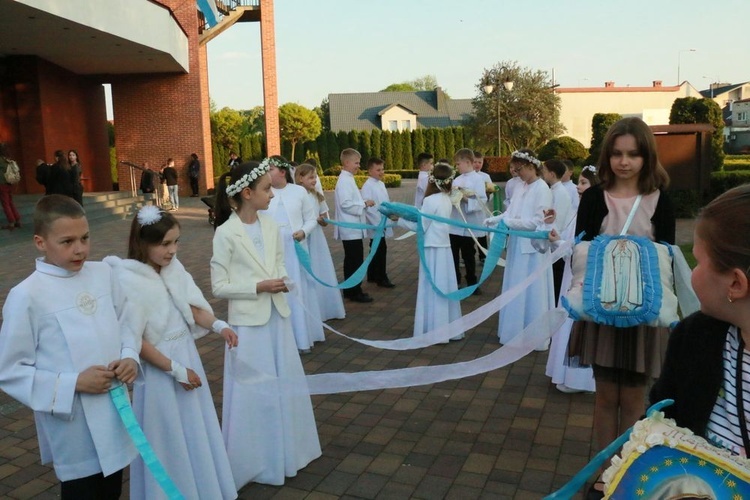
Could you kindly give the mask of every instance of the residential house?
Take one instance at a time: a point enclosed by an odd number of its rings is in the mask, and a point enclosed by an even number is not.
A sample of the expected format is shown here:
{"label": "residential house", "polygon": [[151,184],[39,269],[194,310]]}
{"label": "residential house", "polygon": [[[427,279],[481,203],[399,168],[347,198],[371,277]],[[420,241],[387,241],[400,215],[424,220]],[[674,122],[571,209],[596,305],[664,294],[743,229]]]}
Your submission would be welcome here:
{"label": "residential house", "polygon": [[636,116],[642,118],[648,125],[665,125],[669,123],[670,110],[675,99],[686,97],[701,97],[700,91],[687,82],[674,86],[663,86],[661,81],[656,80],[648,87],[615,86],[613,81],[605,82],[604,87],[559,87],[555,89],[561,100],[560,120],[566,130],[565,135],[575,138],[588,148],[590,144],[592,132],[592,117],[598,113],[618,113],[624,116]]}
{"label": "residential house", "polygon": [[398,92],[383,92],[332,94],[328,95],[331,126],[331,131],[370,130],[396,131],[413,130],[419,128],[442,128],[462,125],[472,114],[472,99],[451,99],[438,87],[432,91]]}

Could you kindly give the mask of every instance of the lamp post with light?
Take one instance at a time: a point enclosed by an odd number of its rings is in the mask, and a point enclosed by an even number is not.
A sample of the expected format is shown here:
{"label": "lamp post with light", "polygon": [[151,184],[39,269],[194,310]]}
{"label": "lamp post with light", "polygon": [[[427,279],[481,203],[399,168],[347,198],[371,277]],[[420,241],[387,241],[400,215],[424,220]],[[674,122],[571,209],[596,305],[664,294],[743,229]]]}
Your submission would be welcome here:
{"label": "lamp post with light", "polygon": [[501,93],[502,89],[509,92],[513,90],[514,82],[511,80],[507,79],[502,82],[502,87],[498,86],[497,89],[493,84],[489,83],[483,86],[484,93],[489,96],[493,93],[493,89],[496,93],[497,109],[497,121],[498,143],[498,156],[502,156],[502,139],[501,116]]}

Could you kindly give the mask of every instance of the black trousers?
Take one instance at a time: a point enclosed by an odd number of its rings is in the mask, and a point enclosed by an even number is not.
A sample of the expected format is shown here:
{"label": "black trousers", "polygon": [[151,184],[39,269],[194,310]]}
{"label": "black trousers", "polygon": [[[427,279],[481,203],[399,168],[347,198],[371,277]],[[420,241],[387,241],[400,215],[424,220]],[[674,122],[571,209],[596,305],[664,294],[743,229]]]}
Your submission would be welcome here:
{"label": "black trousers", "polygon": [[555,307],[558,304],[560,295],[563,276],[565,265],[565,260],[561,258],[554,262],[552,266],[553,274],[553,278],[555,297]]}
{"label": "black trousers", "polygon": [[[357,240],[342,240],[344,251],[344,264],[343,266],[344,278],[347,279],[356,272],[356,270],[363,264],[363,242],[362,238]],[[343,295],[348,298],[355,297],[363,293],[360,283],[355,286],[343,291]]]}
{"label": "black trousers", "polygon": [[198,195],[199,193],[199,179],[196,177],[190,177],[190,184],[192,192],[192,195]]}
{"label": "black trousers", "polygon": [[[481,247],[482,247],[487,250],[488,250],[488,241],[487,236],[479,236],[481,237],[477,237],[477,241]],[[484,262],[485,256],[485,255],[477,246],[477,256],[478,254],[480,260]]]}
{"label": "black trousers", "polygon": [[[383,237],[368,267],[367,280],[370,282],[380,283],[388,280],[386,269],[387,246],[385,238]],[[370,248],[372,248],[372,238],[370,241]]]}
{"label": "black trousers", "polygon": [[122,481],[123,471],[121,470],[106,477],[101,473],[82,478],[61,482],[61,500],[115,500],[120,498],[122,491]]}
{"label": "black trousers", "polygon": [[457,281],[458,285],[461,283],[460,260],[463,259],[465,265],[466,275],[466,281],[468,285],[473,285],[477,283],[475,253],[475,248],[473,239],[469,236],[461,236],[450,234],[450,241]]}

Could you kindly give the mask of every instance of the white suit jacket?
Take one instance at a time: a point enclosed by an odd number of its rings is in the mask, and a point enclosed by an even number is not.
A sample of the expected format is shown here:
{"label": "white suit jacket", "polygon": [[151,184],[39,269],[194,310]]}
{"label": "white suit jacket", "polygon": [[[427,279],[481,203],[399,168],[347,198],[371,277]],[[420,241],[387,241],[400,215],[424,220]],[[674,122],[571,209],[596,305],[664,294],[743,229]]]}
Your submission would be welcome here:
{"label": "white suit jacket", "polygon": [[278,223],[279,219],[275,213],[278,210],[284,209],[292,233],[301,229],[305,234],[306,238],[314,230],[317,225],[317,220],[318,212],[317,207],[305,188],[301,186],[293,184],[286,184],[288,185],[281,189],[271,188],[274,195],[270,202],[269,209],[261,212],[272,216]]}
{"label": "white suit jacket", "polygon": [[85,477],[101,472],[107,476],[127,466],[137,454],[108,394],[89,394],[75,392],[78,374],[93,365],[108,365],[113,361],[124,358],[138,359],[134,338],[122,333],[115,311],[113,297],[118,295],[119,289],[107,265],[100,262],[86,262],[80,272],[72,273],[38,259],[36,265],[36,271],[10,291],[3,308],[3,323],[0,332],[0,388],[8,394],[34,411],[42,463],[53,462],[56,475],[63,481]]}
{"label": "white suit jacket", "polygon": [[[358,223],[362,224],[366,224],[365,211],[365,204],[352,174],[346,171],[342,171],[338,178],[335,189],[335,216],[337,221]],[[334,225],[334,238],[338,240],[353,240],[362,239],[366,236],[365,230],[345,228]]]}
{"label": "white suit jacket", "polygon": [[215,297],[228,299],[228,323],[238,326],[256,326],[266,324],[270,318],[273,305],[282,317],[289,317],[290,311],[284,294],[256,293],[257,283],[268,279],[284,278],[287,274],[284,264],[283,246],[277,225],[270,216],[259,213],[258,217],[261,227],[265,255],[261,256],[246,231],[242,222],[236,213],[232,213],[227,221],[217,228],[213,241],[213,255],[210,262],[212,291]]}

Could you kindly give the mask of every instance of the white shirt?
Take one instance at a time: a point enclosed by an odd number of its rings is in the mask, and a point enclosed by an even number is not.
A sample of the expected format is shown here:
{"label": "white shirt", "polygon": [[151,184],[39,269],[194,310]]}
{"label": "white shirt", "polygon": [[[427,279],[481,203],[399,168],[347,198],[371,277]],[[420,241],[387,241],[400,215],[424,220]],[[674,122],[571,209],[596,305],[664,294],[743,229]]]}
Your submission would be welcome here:
{"label": "white shirt", "polygon": [[518,177],[513,177],[507,181],[505,187],[505,193],[504,208],[507,210],[510,204],[512,198],[517,189],[525,183]]}
{"label": "white shirt", "polygon": [[[334,200],[336,216],[337,221],[364,224],[366,223],[365,211],[365,203],[356,184],[353,174],[342,169],[336,184]],[[366,234],[365,230],[345,228],[334,225],[334,238],[338,240],[355,240],[365,238]]]}
{"label": "white shirt", "polygon": [[[487,201],[486,189],[482,177],[472,170],[472,171],[462,174],[455,178],[452,184],[453,189],[463,188],[474,193],[475,197],[462,200],[460,205],[467,222],[471,224],[481,226],[486,216],[484,212],[484,206]],[[450,234],[462,236],[471,236],[472,232],[477,237],[485,236],[486,232],[472,230],[471,234],[468,229],[451,226],[450,230]],[[452,213],[451,218],[458,221],[464,221],[457,209],[454,207]]]}
{"label": "white shirt", "polygon": [[[371,207],[367,207],[365,211],[367,224],[373,225],[377,225],[381,222],[382,216],[379,210],[381,203],[390,201],[386,186],[382,181],[369,177],[365,182],[361,190],[361,195],[363,199],[373,200],[376,204]],[[388,226],[385,231],[385,237],[389,238],[393,236],[393,230]],[[368,237],[373,238],[374,230],[367,230]]]}
{"label": "white shirt", "polygon": [[[445,223],[434,221],[423,216],[422,221],[424,232],[424,247],[450,247],[449,229],[449,225]],[[432,195],[425,197],[423,201],[422,212],[426,214],[430,214],[449,219],[453,208],[449,195],[445,193],[437,193]],[[399,226],[416,232],[417,227],[416,223],[402,218],[397,221]]]}
{"label": "white shirt", "polygon": [[414,204],[416,208],[421,209],[423,201],[425,196],[425,192],[427,187],[430,171],[420,171],[418,175]]}
{"label": "white shirt", "polygon": [[562,235],[575,215],[571,208],[571,204],[567,191],[562,183],[559,181],[550,186],[550,190],[553,198],[552,205],[556,213],[556,217],[554,222],[554,226],[558,234]]}
{"label": "white shirt", "polygon": [[[510,229],[533,231],[542,226],[544,217],[543,210],[552,207],[553,200],[551,192],[545,181],[540,178],[530,184],[523,183],[514,193],[514,198],[502,218]],[[532,253],[536,252],[529,238],[521,238],[521,253]]]}
{"label": "white shirt", "polygon": [[575,214],[576,213],[580,202],[580,197],[577,190],[577,185],[570,180],[563,182],[561,182],[563,186],[569,194],[571,203],[571,208]]}

